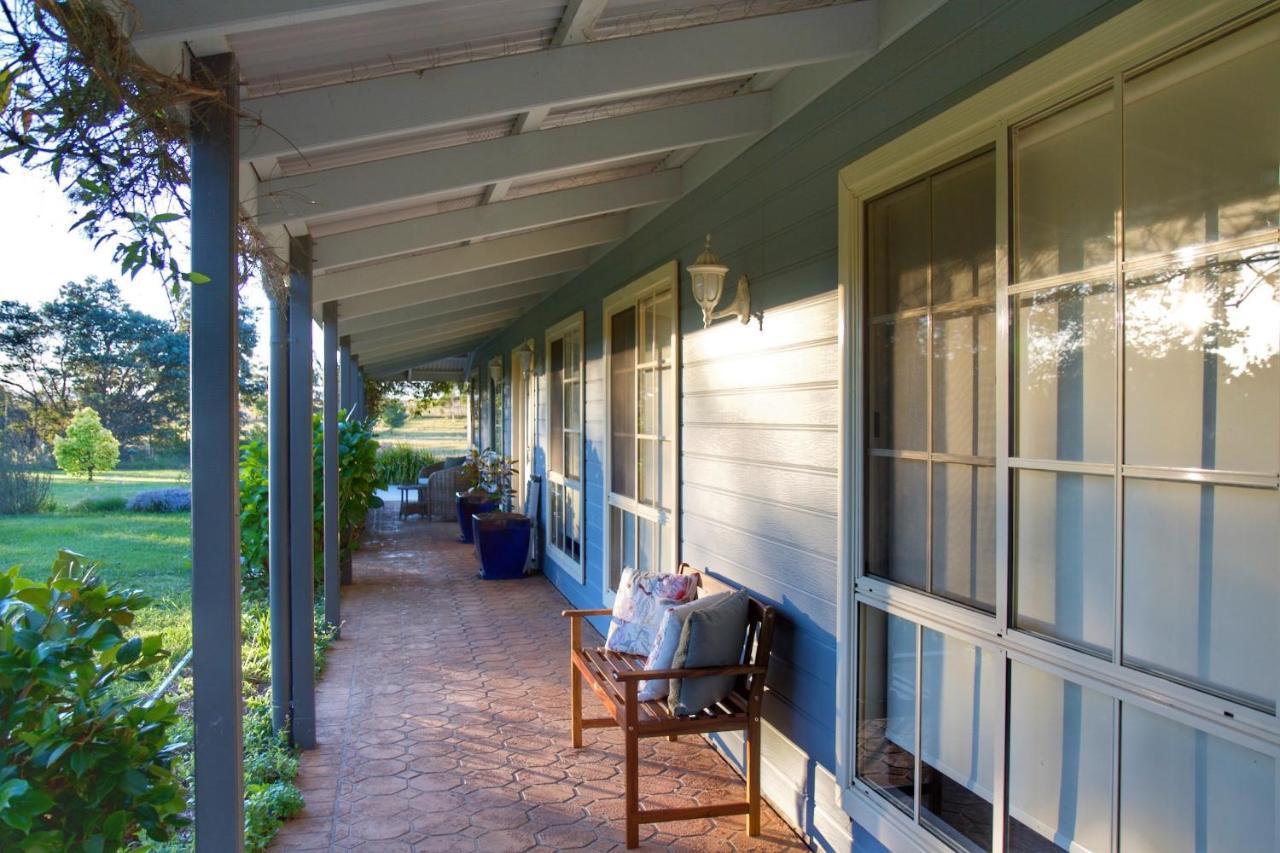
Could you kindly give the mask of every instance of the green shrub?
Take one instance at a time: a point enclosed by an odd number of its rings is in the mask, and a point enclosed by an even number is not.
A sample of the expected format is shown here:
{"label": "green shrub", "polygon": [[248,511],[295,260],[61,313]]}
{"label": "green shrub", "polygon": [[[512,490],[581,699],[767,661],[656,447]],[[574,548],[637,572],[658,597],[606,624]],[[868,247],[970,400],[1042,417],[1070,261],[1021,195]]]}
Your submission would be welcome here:
{"label": "green shrub", "polygon": [[0,447],[0,515],[32,514],[41,511],[50,499],[51,478],[47,475],[34,470],[19,460],[13,452]]}
{"label": "green shrub", "polygon": [[[388,484],[376,470],[377,441],[373,439],[371,424],[344,418],[339,421],[338,441],[339,469],[340,547],[344,553],[358,547],[368,509],[382,504],[375,492]],[[241,548],[242,582],[247,596],[264,598],[268,588],[269,535],[268,452],[266,440],[256,439],[242,444],[240,450]],[[314,526],[313,537],[315,581],[318,589],[323,580],[323,423],[318,413],[313,419],[313,448]]]}
{"label": "green shrub", "polygon": [[148,682],[151,668],[169,657],[157,636],[125,637],[136,611],[150,602],[142,592],[107,585],[96,574],[96,564],[63,550],[43,583],[19,577],[16,566],[0,576],[0,849],[29,851],[116,850],[147,838],[164,841],[185,824],[186,795],[172,761],[183,745],[171,741],[169,729],[179,721],[175,704],[161,699],[148,707],[137,690],[120,690],[126,684]]}
{"label": "green shrub", "polygon": [[405,444],[391,444],[378,447],[376,464],[378,477],[385,482],[394,484],[405,483],[417,483],[421,469],[436,462],[434,456],[426,450],[421,450]]}
{"label": "green shrub", "polygon": [[102,513],[121,512],[125,510],[127,505],[127,499],[121,496],[109,496],[105,497],[89,497],[81,499],[70,506],[70,511],[80,513]]}
{"label": "green shrub", "polygon": [[390,398],[383,403],[380,413],[380,420],[389,428],[394,429],[404,426],[408,419],[408,410],[401,400],[394,398]]}

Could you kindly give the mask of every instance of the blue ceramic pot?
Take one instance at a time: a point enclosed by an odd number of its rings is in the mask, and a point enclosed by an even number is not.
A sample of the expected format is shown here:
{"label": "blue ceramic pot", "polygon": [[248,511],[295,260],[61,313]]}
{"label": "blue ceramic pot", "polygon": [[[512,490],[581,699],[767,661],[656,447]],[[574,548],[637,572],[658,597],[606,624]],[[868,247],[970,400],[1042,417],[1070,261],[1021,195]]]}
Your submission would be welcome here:
{"label": "blue ceramic pot", "polygon": [[523,577],[529,553],[532,529],[532,519],[528,516],[516,513],[490,512],[473,515],[472,521],[476,552],[481,564],[480,577],[484,579],[510,579]]}
{"label": "blue ceramic pot", "polygon": [[471,543],[473,539],[472,517],[478,513],[491,512],[497,509],[498,505],[496,497],[486,494],[456,493],[456,509],[460,532],[459,541],[465,543]]}

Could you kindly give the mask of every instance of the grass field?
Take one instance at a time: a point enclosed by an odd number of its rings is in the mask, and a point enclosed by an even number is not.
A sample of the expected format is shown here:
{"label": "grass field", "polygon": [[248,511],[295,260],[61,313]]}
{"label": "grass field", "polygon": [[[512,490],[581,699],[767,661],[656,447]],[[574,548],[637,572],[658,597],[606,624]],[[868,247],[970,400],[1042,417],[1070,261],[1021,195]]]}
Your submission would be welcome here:
{"label": "grass field", "polygon": [[437,415],[410,418],[403,427],[392,429],[382,428],[374,434],[381,444],[405,444],[431,452],[437,458],[464,453],[469,448],[465,417],[454,418]]}
{"label": "grass field", "polygon": [[0,568],[18,565],[23,575],[34,578],[45,577],[58,549],[66,548],[101,562],[103,577],[149,593],[154,604],[139,613],[137,628],[143,634],[160,633],[165,637],[165,647],[180,655],[190,644],[190,514],[112,513],[98,514],[58,513],[0,517]]}
{"label": "grass field", "polygon": [[121,470],[96,474],[92,483],[81,477],[73,477],[61,471],[49,472],[51,479],[51,495],[58,510],[67,510],[75,503],[86,498],[130,497],[139,491],[172,487],[189,487],[190,481],[189,472],[184,469],[159,469],[155,470]]}

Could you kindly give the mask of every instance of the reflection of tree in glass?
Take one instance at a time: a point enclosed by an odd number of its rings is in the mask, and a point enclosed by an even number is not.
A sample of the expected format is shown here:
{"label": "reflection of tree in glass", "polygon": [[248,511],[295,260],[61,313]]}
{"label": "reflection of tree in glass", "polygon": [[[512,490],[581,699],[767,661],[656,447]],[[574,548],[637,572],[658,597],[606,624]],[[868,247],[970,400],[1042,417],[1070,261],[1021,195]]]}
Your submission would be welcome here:
{"label": "reflection of tree in glass", "polygon": [[[1024,296],[1018,311],[1024,315],[1021,348],[1021,372],[1024,383],[1031,385],[1081,369],[1082,354],[1086,352],[1112,352],[1115,329],[1114,313],[1111,309],[1113,287],[1111,282],[1084,282],[1034,292]],[[1106,298],[1107,310],[1090,311],[1086,307],[1092,299]],[[1050,323],[1043,318],[1051,312],[1055,317]]]}
{"label": "reflection of tree in glass", "polygon": [[1224,371],[1224,381],[1246,376],[1270,366],[1280,349],[1280,251],[1273,245],[1260,250],[1209,258],[1202,265],[1173,267],[1130,279],[1126,283],[1125,334],[1127,348],[1147,358],[1161,358],[1176,352],[1195,348],[1218,358]]}

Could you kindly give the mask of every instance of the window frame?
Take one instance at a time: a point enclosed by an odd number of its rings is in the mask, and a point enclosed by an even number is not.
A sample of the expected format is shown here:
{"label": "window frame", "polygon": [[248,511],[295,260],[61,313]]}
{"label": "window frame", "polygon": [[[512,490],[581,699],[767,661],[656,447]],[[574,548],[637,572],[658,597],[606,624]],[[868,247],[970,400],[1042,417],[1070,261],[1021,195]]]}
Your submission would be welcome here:
{"label": "window frame", "polygon": [[[546,422],[544,454],[544,467],[546,486],[543,490],[543,511],[546,552],[550,560],[560,569],[584,584],[586,580],[586,527],[585,518],[586,500],[585,477],[586,448],[585,431],[586,420],[585,411],[585,312],[577,311],[547,329],[544,336],[544,369],[546,377]],[[578,464],[582,476],[576,479],[566,478],[562,472],[554,472],[551,466],[551,445],[552,438],[550,405],[553,398],[552,387],[554,379],[551,375],[551,349],[554,342],[563,339],[574,330],[579,334],[579,378],[577,382],[580,444]],[[551,527],[551,488],[553,484],[577,491],[579,496],[579,556],[577,560],[554,544]],[[564,431],[562,414],[562,436]]]}
{"label": "window frame", "polygon": [[[856,821],[895,849],[934,850],[951,849],[856,777],[859,604],[866,604],[974,644],[998,650],[1002,662],[1000,682],[1007,698],[1010,661],[1021,662],[1111,697],[1116,711],[1114,767],[1120,763],[1119,705],[1122,701],[1247,747],[1276,760],[1277,789],[1280,793],[1280,717],[1123,664],[1119,594],[1113,660],[1104,660],[1013,626],[1011,591],[1011,471],[1026,466],[1009,456],[1014,408],[1011,385],[1011,297],[1028,289],[1011,284],[1012,128],[1109,86],[1117,100],[1123,97],[1120,80],[1280,11],[1278,2],[1165,0],[1161,5],[1148,0],[1122,13],[842,169],[838,180],[841,368],[839,593],[837,597],[837,783],[844,808]],[[866,394],[864,340],[866,326],[866,204],[876,197],[991,146],[996,148],[996,495],[995,499],[996,613],[991,615],[865,573]],[[1000,703],[995,778],[996,815],[1007,814],[1008,701]],[[1118,844],[1119,772],[1112,772],[1112,845]],[[993,822],[993,850],[1004,849],[1007,828],[999,819]],[[1276,487],[1268,476],[1246,485]],[[1116,466],[1102,464],[1122,488]],[[1117,264],[1117,277],[1137,263]],[[1224,471],[1214,482],[1239,480]],[[1121,278],[1116,278],[1116,300],[1122,299]],[[1074,472],[1081,463],[1055,463]],[[1122,504],[1116,504],[1117,526],[1122,524]],[[1123,434],[1116,434],[1118,454],[1123,447]],[[1124,579],[1117,566],[1117,591]]]}
{"label": "window frame", "polygon": [[[672,260],[657,267],[606,297],[602,304],[604,392],[604,437],[602,515],[603,545],[601,565],[601,587],[604,600],[611,606],[616,596],[616,590],[611,588],[610,568],[611,540],[610,507],[615,506],[638,517],[643,517],[671,530],[671,553],[667,556],[673,569],[678,563],[681,552],[680,508],[681,396],[680,378],[681,366],[680,299],[679,264]],[[674,417],[674,430],[671,437],[674,469],[670,474],[675,480],[671,507],[667,509],[647,505],[636,499],[614,494],[612,488],[612,391],[611,318],[615,314],[630,307],[637,307],[641,299],[670,289],[672,302],[672,370]]]}

